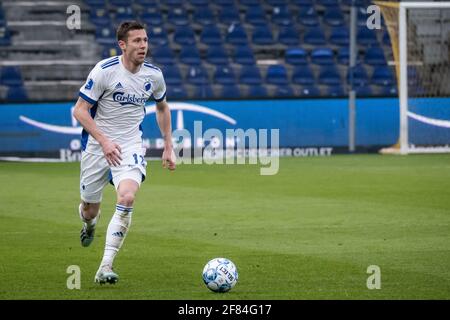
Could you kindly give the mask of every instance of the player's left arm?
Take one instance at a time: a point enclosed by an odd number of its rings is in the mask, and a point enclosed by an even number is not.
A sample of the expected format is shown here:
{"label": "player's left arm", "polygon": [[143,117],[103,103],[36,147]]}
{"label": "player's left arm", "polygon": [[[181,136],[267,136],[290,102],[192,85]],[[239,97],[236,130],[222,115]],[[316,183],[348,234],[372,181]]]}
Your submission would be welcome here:
{"label": "player's left arm", "polygon": [[164,140],[164,149],[162,159],[164,168],[168,168],[170,170],[175,170],[176,164],[175,154],[173,150],[172,139],[171,115],[168,103],[164,98],[163,100],[156,103],[156,107],[157,111],[156,114],[157,120],[162,136]]}

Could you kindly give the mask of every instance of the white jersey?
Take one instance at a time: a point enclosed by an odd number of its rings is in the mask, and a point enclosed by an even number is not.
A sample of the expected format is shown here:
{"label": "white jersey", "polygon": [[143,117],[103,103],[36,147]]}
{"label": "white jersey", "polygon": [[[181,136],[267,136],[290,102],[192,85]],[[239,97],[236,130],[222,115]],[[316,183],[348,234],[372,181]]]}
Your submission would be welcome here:
{"label": "white jersey", "polygon": [[[161,70],[147,62],[143,63],[139,71],[134,74],[128,71],[122,64],[122,56],[117,56],[100,61],[91,71],[86,82],[80,89],[79,95],[85,100],[94,105],[91,109],[91,114],[98,128],[110,139],[121,146],[123,153],[126,149],[142,144],[142,132],[140,127],[145,115],[145,103],[151,97],[158,102],[164,100],[166,92],[166,87]],[[86,152],[99,155],[103,154],[101,145],[83,129],[82,136],[82,149]]]}

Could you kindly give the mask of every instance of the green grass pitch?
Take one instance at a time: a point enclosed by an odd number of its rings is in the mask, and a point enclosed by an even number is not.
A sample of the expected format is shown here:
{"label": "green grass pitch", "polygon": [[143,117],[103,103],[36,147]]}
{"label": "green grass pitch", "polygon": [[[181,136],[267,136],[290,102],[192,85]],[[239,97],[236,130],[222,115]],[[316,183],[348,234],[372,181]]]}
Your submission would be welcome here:
{"label": "green grass pitch", "polygon": [[[111,185],[105,189],[101,220],[93,244],[87,248],[81,247],[79,240],[81,225],[76,208],[79,200],[79,163],[56,164],[0,163],[0,299],[308,299],[450,299],[450,155],[391,156],[369,155],[344,155],[325,158],[281,158],[279,174],[272,176],[260,176],[258,165],[180,165],[174,173],[162,169],[160,162],[149,162],[147,179],[139,192],[134,208],[131,229],[114,263],[121,280],[114,286],[93,284],[94,276],[102,256],[106,229],[115,206],[115,194]],[[236,263],[239,273],[239,282],[233,290],[224,294],[214,294],[202,283],[201,272],[206,262],[213,257],[227,257]],[[366,285],[368,265],[378,265],[381,271],[381,289],[369,290]],[[81,289],[69,290],[66,286],[69,265],[78,265],[81,270]]]}

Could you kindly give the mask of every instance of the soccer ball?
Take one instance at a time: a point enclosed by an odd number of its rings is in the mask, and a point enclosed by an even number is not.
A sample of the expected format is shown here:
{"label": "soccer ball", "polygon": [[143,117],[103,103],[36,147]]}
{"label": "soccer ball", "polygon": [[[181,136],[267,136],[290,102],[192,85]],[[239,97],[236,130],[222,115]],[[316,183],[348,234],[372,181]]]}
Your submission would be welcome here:
{"label": "soccer ball", "polygon": [[233,288],[236,284],[238,280],[238,274],[237,269],[234,263],[228,259],[224,258],[214,258],[208,262],[205,266],[203,270],[203,280],[207,287],[214,292],[226,292]]}

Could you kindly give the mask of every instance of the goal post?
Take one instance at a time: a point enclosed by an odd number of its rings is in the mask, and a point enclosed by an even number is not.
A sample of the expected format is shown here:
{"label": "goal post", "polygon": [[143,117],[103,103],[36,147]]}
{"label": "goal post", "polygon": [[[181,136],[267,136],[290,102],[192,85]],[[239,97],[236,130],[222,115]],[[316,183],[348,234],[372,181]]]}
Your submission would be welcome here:
{"label": "goal post", "polygon": [[[373,1],[380,9],[385,21],[391,41],[391,45],[395,62],[399,96],[399,141],[394,147],[381,150],[382,153],[401,153],[399,154],[450,152],[450,58],[449,54],[450,30],[450,1],[434,2],[420,1],[416,2],[408,1],[401,2],[383,1]],[[443,116],[443,119],[435,117],[437,115]]]}

